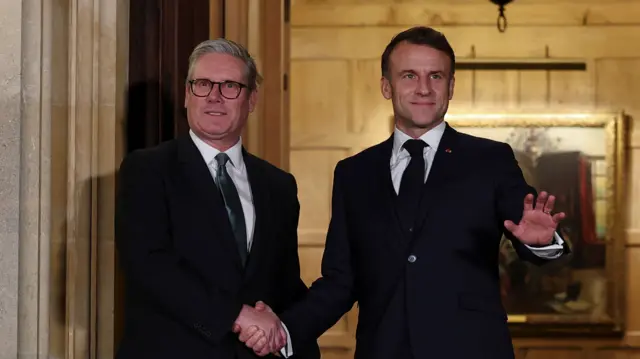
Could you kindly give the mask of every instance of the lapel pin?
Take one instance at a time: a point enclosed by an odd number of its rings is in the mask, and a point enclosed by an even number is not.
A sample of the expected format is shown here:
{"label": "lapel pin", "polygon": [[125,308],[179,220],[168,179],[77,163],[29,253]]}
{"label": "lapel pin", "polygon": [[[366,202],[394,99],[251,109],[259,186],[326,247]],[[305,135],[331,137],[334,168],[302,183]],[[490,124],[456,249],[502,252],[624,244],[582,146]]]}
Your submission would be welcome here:
{"label": "lapel pin", "polygon": [[449,148],[446,148],[445,151],[446,153],[450,153],[453,151]]}

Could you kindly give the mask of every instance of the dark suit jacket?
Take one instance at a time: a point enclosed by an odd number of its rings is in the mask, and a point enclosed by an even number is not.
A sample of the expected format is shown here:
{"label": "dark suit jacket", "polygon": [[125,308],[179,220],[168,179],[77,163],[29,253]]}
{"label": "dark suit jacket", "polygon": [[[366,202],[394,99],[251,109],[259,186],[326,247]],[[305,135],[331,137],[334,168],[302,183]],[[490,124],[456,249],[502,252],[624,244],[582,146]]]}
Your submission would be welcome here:
{"label": "dark suit jacket", "polygon": [[[231,330],[243,304],[253,305],[261,299],[279,313],[306,295],[307,288],[301,280],[297,244],[297,228],[299,213],[296,182],[293,176],[244,151],[244,158],[252,191],[256,220],[252,249],[247,264],[243,270],[222,198],[200,153],[188,135],[162,144],[154,148],[136,151],[125,158],[120,169],[117,203],[116,232],[118,254],[126,279],[125,330],[117,355],[118,359],[141,358],[174,358],[205,359],[257,358]],[[298,350],[296,358],[320,358],[317,343],[311,342]]]}
{"label": "dark suit jacket", "polygon": [[[322,277],[313,284],[306,298],[281,316],[291,333],[294,352],[297,345],[305,346],[332,326],[357,300],[359,308],[357,333],[356,358],[370,359],[403,358],[475,358],[505,359],[513,358],[513,350],[500,295],[498,268],[498,250],[503,231],[503,221],[509,219],[517,223],[522,216],[524,196],[536,191],[526,184],[510,147],[506,144],[459,133],[447,125],[425,187],[416,223],[413,228],[402,228],[395,208],[396,195],[391,181],[390,166],[393,138],[339,162],[335,168],[331,218],[322,265]],[[518,241],[511,238],[520,256],[537,264],[545,263]]]}

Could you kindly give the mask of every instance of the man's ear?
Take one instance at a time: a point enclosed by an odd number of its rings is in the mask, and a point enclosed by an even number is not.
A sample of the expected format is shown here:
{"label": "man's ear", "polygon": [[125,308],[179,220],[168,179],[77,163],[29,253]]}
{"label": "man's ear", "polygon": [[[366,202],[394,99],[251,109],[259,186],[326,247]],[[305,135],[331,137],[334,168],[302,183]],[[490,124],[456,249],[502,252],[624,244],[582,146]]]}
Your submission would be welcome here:
{"label": "man's ear", "polygon": [[253,90],[252,90],[250,94],[249,95],[249,111],[250,113],[253,112],[257,103],[258,97],[258,90],[257,88]]}
{"label": "man's ear", "polygon": [[454,94],[455,82],[455,75],[452,74],[451,81],[450,79],[449,86],[449,100],[452,100]]}
{"label": "man's ear", "polygon": [[392,98],[392,90],[391,85],[388,79],[384,76],[380,79],[381,92],[384,98],[388,100]]}
{"label": "man's ear", "polygon": [[185,85],[185,93],[184,108],[187,108],[188,101],[190,94],[190,84],[187,82]]}

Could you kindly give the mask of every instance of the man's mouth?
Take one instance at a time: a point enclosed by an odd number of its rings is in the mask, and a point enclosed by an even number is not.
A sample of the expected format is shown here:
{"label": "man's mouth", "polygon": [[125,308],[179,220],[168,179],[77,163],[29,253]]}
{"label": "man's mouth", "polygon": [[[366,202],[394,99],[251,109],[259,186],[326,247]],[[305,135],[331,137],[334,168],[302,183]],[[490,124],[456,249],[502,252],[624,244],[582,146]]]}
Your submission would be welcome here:
{"label": "man's mouth", "polygon": [[226,112],[216,111],[205,111],[205,114],[212,116],[221,116],[226,115]]}

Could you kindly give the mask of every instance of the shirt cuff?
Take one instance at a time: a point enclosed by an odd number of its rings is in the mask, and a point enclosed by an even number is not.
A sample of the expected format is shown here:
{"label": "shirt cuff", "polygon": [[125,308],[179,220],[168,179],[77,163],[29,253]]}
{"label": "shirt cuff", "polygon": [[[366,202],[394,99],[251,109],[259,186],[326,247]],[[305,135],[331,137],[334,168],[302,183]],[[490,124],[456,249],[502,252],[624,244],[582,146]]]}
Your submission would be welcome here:
{"label": "shirt cuff", "polygon": [[280,355],[281,353],[282,357],[287,358],[291,357],[293,354],[291,339],[289,332],[285,324],[281,323],[286,333],[287,337],[286,345],[280,351]]}
{"label": "shirt cuff", "polygon": [[554,239],[550,245],[542,247],[532,247],[525,244],[526,247],[530,249],[533,253],[539,257],[547,259],[555,259],[559,257],[563,254],[564,250],[563,245],[564,242],[560,236],[554,231]]}

